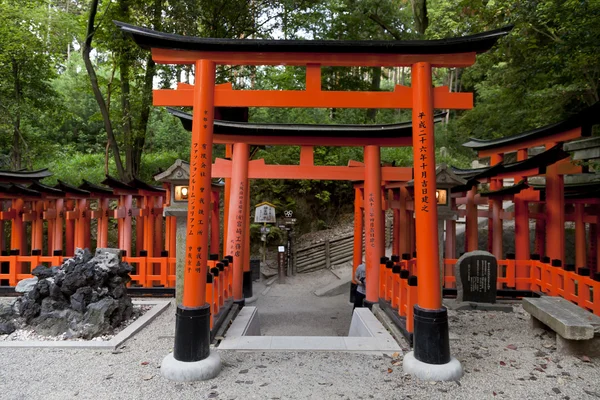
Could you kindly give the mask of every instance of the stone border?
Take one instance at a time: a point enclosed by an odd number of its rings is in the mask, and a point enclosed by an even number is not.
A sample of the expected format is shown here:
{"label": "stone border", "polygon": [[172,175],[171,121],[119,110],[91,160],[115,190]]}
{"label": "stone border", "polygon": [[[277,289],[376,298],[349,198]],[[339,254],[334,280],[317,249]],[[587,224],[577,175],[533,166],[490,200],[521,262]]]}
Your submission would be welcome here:
{"label": "stone border", "polygon": [[84,341],[4,341],[0,342],[0,348],[41,348],[64,349],[80,349],[109,350],[114,351],[119,346],[134,335],[148,324],[169,307],[171,300],[133,300],[133,305],[155,305],[153,307],[120,332],[109,341],[94,341],[90,340]]}
{"label": "stone border", "polygon": [[348,336],[260,336],[260,326],[257,308],[246,306],[239,313],[226,333],[224,340],[220,342],[218,348],[222,350],[251,351],[330,351],[353,352],[373,354],[392,353],[402,353],[402,349],[368,308],[357,308],[354,312]]}

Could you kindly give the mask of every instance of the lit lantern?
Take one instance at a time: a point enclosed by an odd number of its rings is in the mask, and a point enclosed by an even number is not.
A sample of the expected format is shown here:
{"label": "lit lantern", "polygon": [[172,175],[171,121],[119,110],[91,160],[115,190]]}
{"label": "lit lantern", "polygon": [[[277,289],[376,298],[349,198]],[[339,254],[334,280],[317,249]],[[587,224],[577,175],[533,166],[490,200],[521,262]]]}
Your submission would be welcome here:
{"label": "lit lantern", "polygon": [[182,186],[179,185],[175,186],[174,200],[177,201],[187,201],[188,199],[188,186]]}
{"label": "lit lantern", "polygon": [[447,206],[448,204],[448,189],[443,188],[445,189],[436,189],[436,197],[437,205],[443,205]]}

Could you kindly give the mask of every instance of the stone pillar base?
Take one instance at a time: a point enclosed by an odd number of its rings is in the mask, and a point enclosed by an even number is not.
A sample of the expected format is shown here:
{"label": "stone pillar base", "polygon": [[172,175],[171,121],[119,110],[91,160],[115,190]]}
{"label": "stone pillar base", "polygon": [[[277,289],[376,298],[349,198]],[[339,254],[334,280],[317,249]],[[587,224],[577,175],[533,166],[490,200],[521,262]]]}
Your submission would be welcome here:
{"label": "stone pillar base", "polygon": [[174,358],[173,353],[168,354],[163,360],[161,366],[161,374],[166,378],[174,381],[185,382],[207,380],[214,378],[220,373],[221,367],[221,360],[217,350],[211,350],[209,356],[203,360],[192,362],[187,362],[179,361]]}
{"label": "stone pillar base", "polygon": [[412,375],[422,380],[429,381],[458,381],[463,375],[463,370],[459,361],[455,358],[451,357],[449,362],[445,364],[431,364],[425,363],[416,359],[413,352],[411,351],[404,356],[403,363],[403,368],[404,372]]}

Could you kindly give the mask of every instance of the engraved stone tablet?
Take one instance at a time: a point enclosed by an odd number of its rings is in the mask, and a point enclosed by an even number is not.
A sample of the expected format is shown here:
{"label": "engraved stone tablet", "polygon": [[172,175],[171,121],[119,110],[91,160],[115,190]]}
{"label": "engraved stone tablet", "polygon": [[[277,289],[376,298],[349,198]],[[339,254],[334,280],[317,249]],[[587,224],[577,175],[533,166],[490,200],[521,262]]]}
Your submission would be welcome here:
{"label": "engraved stone tablet", "polygon": [[498,270],[496,257],[487,251],[478,251],[469,252],[459,258],[455,266],[455,271],[457,291],[457,302],[496,303],[497,272]]}

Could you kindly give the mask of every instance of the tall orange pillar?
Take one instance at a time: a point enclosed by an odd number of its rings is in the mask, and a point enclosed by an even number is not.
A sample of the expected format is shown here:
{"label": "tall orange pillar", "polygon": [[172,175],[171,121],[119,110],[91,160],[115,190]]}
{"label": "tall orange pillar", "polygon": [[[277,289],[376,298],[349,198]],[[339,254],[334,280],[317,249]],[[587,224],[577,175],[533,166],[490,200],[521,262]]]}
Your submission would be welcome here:
{"label": "tall orange pillar", "polygon": [[[448,364],[452,361],[450,355],[447,310],[442,305],[441,292],[438,235],[438,215],[436,197],[436,178],[432,80],[430,63],[420,62],[412,65],[412,91],[413,107],[412,111],[414,183],[414,207],[416,223],[417,302],[414,307],[413,344],[413,352],[407,354],[404,360],[404,371],[410,373],[432,364]],[[453,359],[454,363],[450,368],[461,370],[459,362]],[[419,367],[414,364],[426,364]],[[461,377],[462,373],[456,375]]]}
{"label": "tall orange pillar", "polygon": [[[39,200],[32,202],[34,209],[34,218],[32,221],[31,229],[32,237],[32,241],[31,250],[43,250],[43,218],[44,202],[41,200]],[[32,270],[33,268],[36,266],[32,266]]]}
{"label": "tall orange pillar", "polygon": [[228,240],[227,254],[233,256],[233,290],[234,302],[239,303],[243,305],[244,301],[243,290],[243,267],[245,263],[244,256],[245,241],[247,240],[245,233],[245,222],[249,214],[246,209],[246,192],[248,188],[249,145],[245,143],[236,143],[233,149],[232,172],[229,208],[227,242]]}
{"label": "tall orange pillar", "polygon": [[472,189],[467,192],[466,217],[466,232],[467,252],[478,250],[479,246],[478,241],[478,219],[477,206],[475,202],[475,197],[477,190],[476,185]]}
{"label": "tall orange pillar", "polygon": [[352,275],[351,282],[350,301],[354,302],[354,293],[356,289],[357,283],[355,280],[355,272],[357,268],[363,261],[363,228],[364,224],[362,207],[363,203],[362,192],[361,188],[355,187],[354,192],[355,192],[354,205],[354,225],[353,248],[353,254]]}
{"label": "tall orange pillar", "polygon": [[[528,203],[523,200],[522,194],[516,194],[514,198],[515,232],[515,247],[516,269],[515,274],[516,278],[528,278],[530,275],[527,265],[530,258],[530,243],[529,214]],[[527,149],[519,149],[517,153],[517,161],[523,161],[527,159]],[[526,283],[516,283],[516,290],[522,290],[529,289],[530,285]],[[515,184],[523,177],[517,176],[514,180]]]}
{"label": "tall orange pillar", "polygon": [[364,204],[366,224],[365,223],[366,251],[366,294],[365,303],[369,308],[374,304],[378,302],[379,296],[379,269],[381,257],[385,255],[381,253],[385,239],[382,235],[383,229],[381,183],[380,147],[373,145],[369,145],[364,148],[365,175],[364,190]]}
{"label": "tall orange pillar", "polygon": [[578,203],[575,206],[575,241],[576,263],[576,268],[587,267],[586,244],[585,224],[584,219],[584,204]]}
{"label": "tall orange pillar", "polygon": [[[400,237],[401,233],[400,226],[400,211],[397,207],[392,209],[393,213],[393,221],[392,225],[393,229],[392,240],[392,255],[401,255],[400,248]],[[395,203],[399,201],[400,194],[398,189],[393,189],[390,196],[393,203]]]}
{"label": "tall orange pillar", "polygon": [[64,199],[60,198],[55,200],[55,217],[53,227],[53,239],[52,246],[50,250],[52,255],[63,255],[63,226],[65,213],[64,208]]}
{"label": "tall orange pillar", "polygon": [[[564,182],[563,175],[559,174],[557,163],[547,167],[546,174],[546,254],[551,260],[555,259],[559,260],[564,264],[565,247],[564,228]],[[556,143],[550,143],[545,147],[549,148],[553,147]]]}
{"label": "tall orange pillar", "polygon": [[102,198],[98,200],[98,213],[99,215],[97,219],[97,248],[104,248],[108,247],[108,231],[109,209],[109,198]]}
{"label": "tall orange pillar", "polygon": [[192,131],[190,154],[190,171],[186,245],[182,304],[177,308],[174,353],[166,358],[161,369],[164,376],[170,378],[171,372],[163,369],[167,366],[173,369],[174,376],[179,368],[167,360],[171,357],[180,362],[199,362],[210,356],[219,360],[217,353],[210,354],[210,304],[206,303],[207,262],[209,258],[209,217],[211,210],[211,179],[213,136],[215,70],[215,63],[208,60],[198,60],[195,64],[195,73],[196,81],[194,87]]}
{"label": "tall orange pillar", "polygon": [[118,220],[118,233],[119,249],[124,250],[127,256],[131,256],[132,230],[132,195],[119,195],[119,205],[118,209],[122,215]]}
{"label": "tall orange pillar", "polygon": [[406,204],[408,195],[408,191],[406,187],[402,186],[399,190],[399,227],[400,231],[399,236],[399,251],[400,255],[406,254],[411,252],[410,239],[410,232],[411,226],[409,221],[413,219],[408,217]]}
{"label": "tall orange pillar", "polygon": [[211,201],[212,205],[211,218],[210,246],[210,250],[211,254],[219,254],[220,239],[219,228],[219,192],[215,190],[216,191],[211,191]]}
{"label": "tall orange pillar", "polygon": [[[223,257],[227,256],[228,248],[228,244],[227,237],[229,230],[228,231],[229,212],[229,208],[231,189],[231,178],[224,178],[224,197],[223,226],[224,224],[223,233]],[[225,146],[225,156],[227,159],[231,159],[233,151],[232,146],[233,145],[227,144]]]}

